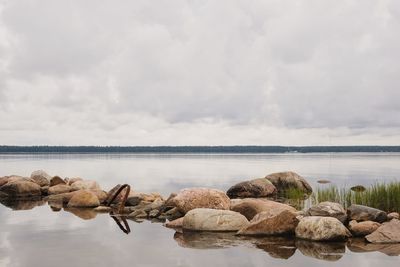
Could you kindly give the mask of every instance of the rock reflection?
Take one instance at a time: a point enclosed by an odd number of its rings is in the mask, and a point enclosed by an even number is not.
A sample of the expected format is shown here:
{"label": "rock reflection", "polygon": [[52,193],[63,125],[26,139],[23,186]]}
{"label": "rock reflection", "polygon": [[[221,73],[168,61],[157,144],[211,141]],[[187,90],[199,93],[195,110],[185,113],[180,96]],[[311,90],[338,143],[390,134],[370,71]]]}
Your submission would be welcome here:
{"label": "rock reflection", "polygon": [[331,261],[337,261],[342,258],[346,250],[344,242],[319,242],[303,240],[295,240],[296,247],[301,251],[301,253],[306,256],[311,257],[322,260]]}
{"label": "rock reflection", "polygon": [[256,241],[255,243],[257,248],[261,249],[268,253],[271,257],[275,258],[284,259],[288,259],[292,256],[293,256],[296,250],[295,242],[295,238],[283,237],[264,237],[266,238],[261,238]]}
{"label": "rock reflection", "polygon": [[48,202],[47,201],[40,198],[30,199],[25,199],[13,200],[5,198],[6,199],[0,199],[0,203],[5,206],[12,209],[13,210],[30,210],[38,206],[42,206],[46,204]]}
{"label": "rock reflection", "polygon": [[389,256],[399,256],[400,254],[400,244],[374,244],[366,242],[364,238],[353,238],[347,242],[347,246],[350,251],[357,253],[362,253],[373,252],[377,251],[385,254]]}
{"label": "rock reflection", "polygon": [[189,232],[186,231],[182,232],[175,232],[174,236],[174,240],[178,243],[179,246],[187,248],[204,249],[214,249],[232,247],[247,243],[245,237],[236,236],[235,233],[227,232]]}
{"label": "rock reflection", "polygon": [[80,218],[84,220],[90,220],[96,218],[97,214],[93,209],[87,208],[66,208],[65,206],[64,211],[65,211],[69,212]]}

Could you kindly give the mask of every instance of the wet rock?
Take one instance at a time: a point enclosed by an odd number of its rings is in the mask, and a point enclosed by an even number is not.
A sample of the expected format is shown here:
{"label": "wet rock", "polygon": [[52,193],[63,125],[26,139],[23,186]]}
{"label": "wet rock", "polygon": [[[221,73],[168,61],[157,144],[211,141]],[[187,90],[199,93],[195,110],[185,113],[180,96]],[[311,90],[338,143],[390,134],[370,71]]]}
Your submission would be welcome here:
{"label": "wet rock", "polygon": [[224,210],[228,210],[230,207],[230,200],[227,195],[223,192],[219,190],[206,188],[188,188],[180,191],[174,198],[169,201],[169,204],[174,206],[178,208],[184,214],[193,209],[198,208],[206,208]]}
{"label": "wet rock", "polygon": [[93,210],[100,213],[108,213],[112,211],[112,208],[107,206],[99,206],[93,209]]}
{"label": "wet rock", "polygon": [[147,213],[143,210],[137,210],[133,212],[128,215],[129,218],[146,218],[148,217]]}
{"label": "wet rock", "polygon": [[246,198],[250,197],[254,198],[271,196],[276,194],[277,190],[273,184],[268,180],[264,178],[258,178],[260,179],[255,179],[238,183],[238,184],[234,185],[228,189],[227,194],[230,198]]}
{"label": "wet rock", "polygon": [[80,190],[73,194],[73,195],[71,199],[69,200],[68,205],[69,208],[76,207],[83,207],[87,208],[92,207],[96,207],[100,205],[100,201],[99,200],[95,194],[87,190]]}
{"label": "wet rock", "polygon": [[364,238],[353,238],[348,240],[347,245],[348,249],[353,252],[358,253],[374,252],[377,251],[385,254],[389,256],[400,256],[400,243],[388,244],[376,244],[367,242]]}
{"label": "wet rock", "polygon": [[14,181],[9,181],[4,185],[0,187],[0,191],[5,197],[22,198],[36,197],[41,196],[41,190],[40,186],[36,183],[30,181],[24,180],[18,180]]}
{"label": "wet rock", "polygon": [[387,216],[388,220],[396,219],[400,219],[400,217],[399,213],[395,212],[391,212],[393,213],[389,213]]}
{"label": "wet rock", "polygon": [[197,231],[237,231],[242,228],[246,226],[249,222],[244,216],[239,213],[233,211],[227,210],[220,210],[204,208],[198,208],[191,210],[184,216],[183,223],[183,229]]}
{"label": "wet rock", "polygon": [[347,214],[343,206],[338,203],[330,202],[322,202],[317,205],[312,207],[307,211],[307,215],[312,216],[332,217],[336,218],[343,223],[346,222],[347,218]]}
{"label": "wet rock", "polygon": [[372,233],[379,228],[381,224],[376,222],[371,221],[367,221],[357,222],[356,220],[352,220],[349,224],[349,229],[351,232],[353,236],[364,236],[368,235]]}
{"label": "wet rock", "polygon": [[54,186],[51,186],[48,190],[48,194],[51,195],[58,194],[67,193],[72,191],[72,187],[68,185],[64,184],[58,184]]}
{"label": "wet rock", "polygon": [[350,233],[348,230],[338,219],[331,217],[308,216],[301,219],[298,225],[295,230],[296,237],[303,239],[311,240],[316,241],[335,241],[344,240],[352,235]]}
{"label": "wet rock", "polygon": [[167,228],[182,228],[183,226],[183,217],[176,219],[172,221],[167,222],[165,225]]}
{"label": "wet rock", "polygon": [[391,221],[383,223],[378,229],[369,235],[365,237],[368,242],[375,243],[400,243],[400,221],[396,219],[392,219]]}
{"label": "wet rock", "polygon": [[330,261],[337,261],[342,258],[345,252],[345,242],[317,242],[306,240],[296,240],[296,246],[300,251],[303,255],[321,260]]}
{"label": "wet rock", "polygon": [[32,173],[30,178],[36,183],[40,186],[49,186],[50,184],[49,180],[51,179],[51,176],[46,173],[46,172],[42,170],[38,170],[33,172]]}
{"label": "wet rock", "polygon": [[268,211],[265,211],[258,214],[251,220],[249,224],[242,228],[237,234],[244,235],[280,235],[293,234],[297,225],[300,221],[296,218],[297,214],[296,213],[286,210],[281,211],[277,210],[272,210]]}
{"label": "wet rock", "polygon": [[292,256],[293,256],[296,250],[295,241],[295,239],[288,237],[269,236],[261,239],[257,239],[255,243],[256,247],[268,253],[271,257],[279,259],[288,259]]}
{"label": "wet rock", "polygon": [[55,176],[51,178],[50,181],[50,187],[55,186],[60,184],[62,185],[66,185],[66,183],[63,179],[58,176]]}
{"label": "wet rock", "polygon": [[82,181],[77,181],[71,184],[71,186],[73,190],[101,190],[100,186],[99,185],[96,181],[89,180],[86,180]]}
{"label": "wet rock", "polygon": [[288,205],[277,202],[264,199],[253,199],[249,198],[247,199],[235,200],[231,201],[231,205],[230,210],[238,212],[245,216],[250,221],[257,214],[264,211],[277,210],[281,211],[286,210],[296,212],[296,209]]}
{"label": "wet rock", "polygon": [[93,209],[81,208],[74,208],[68,207],[70,208],[64,208],[64,210],[71,213],[80,218],[84,220],[90,220],[96,218],[97,214]]}
{"label": "wet rock", "polygon": [[284,192],[288,189],[291,188],[295,189],[300,190],[307,194],[311,194],[312,192],[312,188],[304,178],[297,174],[289,171],[290,172],[282,172],[270,174],[265,177],[268,180],[277,188],[278,192]]}
{"label": "wet rock", "polygon": [[387,213],[381,210],[361,205],[352,204],[348,209],[347,211],[349,220],[364,221],[375,221],[381,223],[387,221]]}

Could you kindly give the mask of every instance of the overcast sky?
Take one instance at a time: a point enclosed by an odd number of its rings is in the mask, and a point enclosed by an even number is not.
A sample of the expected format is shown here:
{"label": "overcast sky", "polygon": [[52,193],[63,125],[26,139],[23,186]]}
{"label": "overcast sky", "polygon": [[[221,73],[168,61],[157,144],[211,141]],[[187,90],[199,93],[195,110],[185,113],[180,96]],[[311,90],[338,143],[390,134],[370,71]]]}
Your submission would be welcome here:
{"label": "overcast sky", "polygon": [[67,1],[47,0],[0,0],[0,143],[23,145],[47,144],[52,145],[276,145],[356,145],[369,144],[400,145],[400,1],[396,0],[297,0],[245,0],[133,1],[71,0]]}

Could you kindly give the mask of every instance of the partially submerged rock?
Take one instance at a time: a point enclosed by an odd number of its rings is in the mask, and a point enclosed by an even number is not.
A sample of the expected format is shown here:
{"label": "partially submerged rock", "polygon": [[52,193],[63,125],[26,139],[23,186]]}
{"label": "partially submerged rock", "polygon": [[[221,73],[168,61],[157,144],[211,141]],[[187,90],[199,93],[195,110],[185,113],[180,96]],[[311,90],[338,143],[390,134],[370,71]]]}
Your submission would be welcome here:
{"label": "partially submerged rock", "polygon": [[40,186],[49,186],[50,182],[49,181],[51,178],[51,176],[44,171],[42,170],[38,170],[33,172],[32,173],[30,178],[36,183]]}
{"label": "partially submerged rock", "polygon": [[301,219],[298,225],[295,230],[296,237],[303,239],[311,240],[316,241],[339,241],[344,240],[351,236],[349,231],[338,219],[331,217],[308,216]]}
{"label": "partially submerged rock", "polygon": [[296,212],[296,209],[288,205],[273,201],[265,199],[252,199],[250,198],[246,199],[235,200],[231,201],[231,205],[230,210],[238,212],[245,216],[250,221],[257,214],[264,211],[277,210],[281,211],[286,210],[293,212]]}
{"label": "partially submerged rock", "polygon": [[0,193],[2,193],[3,197],[21,198],[25,198],[36,197],[41,196],[41,190],[40,186],[36,183],[27,180],[21,179],[22,180],[9,181],[4,185],[0,187]]}
{"label": "partially submerged rock", "polygon": [[282,172],[270,174],[265,177],[268,180],[277,188],[278,192],[284,192],[289,189],[294,189],[302,191],[307,194],[311,194],[312,192],[312,188],[305,179],[296,173],[292,172],[288,171],[290,172]]}
{"label": "partially submerged rock", "polygon": [[343,207],[343,206],[338,203],[330,202],[322,202],[317,205],[310,208],[308,210],[306,213],[307,215],[312,216],[332,217],[336,218],[343,223],[347,220],[347,215],[346,211]]}
{"label": "partially submerged rock", "polygon": [[225,210],[229,210],[230,206],[230,200],[227,195],[223,192],[219,190],[215,189],[203,188],[188,188],[182,190],[173,198],[168,202],[168,204],[178,208],[178,210],[185,214],[189,211],[196,208],[205,208]]}
{"label": "partially submerged rock", "polygon": [[371,221],[367,221],[357,222],[356,220],[352,220],[349,224],[349,229],[353,235],[354,236],[364,236],[368,235],[372,233],[376,230],[381,226],[381,224],[376,222]]}
{"label": "partially submerged rock", "polygon": [[349,220],[364,221],[375,221],[381,223],[387,221],[387,213],[381,210],[362,205],[352,204],[348,209],[347,211]]}
{"label": "partially submerged rock", "polygon": [[282,235],[293,234],[297,225],[300,221],[296,218],[297,214],[287,210],[278,211],[280,210],[271,210],[269,211],[265,211],[258,214],[251,220],[249,224],[242,228],[237,234],[244,235]]}
{"label": "partially submerged rock", "polygon": [[238,183],[234,185],[228,189],[227,194],[230,198],[253,198],[266,197],[277,194],[277,190],[275,186],[268,180],[264,178],[255,179]]}
{"label": "partially submerged rock", "polygon": [[183,226],[183,217],[176,219],[172,221],[170,221],[164,224],[168,228],[174,228],[172,229],[178,228],[182,228]]}
{"label": "partially submerged rock", "polygon": [[378,229],[369,235],[365,237],[368,242],[375,243],[400,243],[400,220],[394,219],[391,220],[391,221],[383,223]]}
{"label": "partially submerged rock", "polygon": [[249,222],[244,216],[239,213],[233,211],[227,210],[220,210],[204,208],[197,208],[192,210],[191,210],[184,216],[183,221],[183,229],[187,230],[200,231],[237,231],[242,228],[246,226]]}
{"label": "partially submerged rock", "polygon": [[68,203],[68,207],[72,207],[76,208],[80,207],[83,208],[96,207],[100,205],[100,201],[99,200],[95,194],[87,190],[80,190],[73,194],[72,198],[70,199]]}

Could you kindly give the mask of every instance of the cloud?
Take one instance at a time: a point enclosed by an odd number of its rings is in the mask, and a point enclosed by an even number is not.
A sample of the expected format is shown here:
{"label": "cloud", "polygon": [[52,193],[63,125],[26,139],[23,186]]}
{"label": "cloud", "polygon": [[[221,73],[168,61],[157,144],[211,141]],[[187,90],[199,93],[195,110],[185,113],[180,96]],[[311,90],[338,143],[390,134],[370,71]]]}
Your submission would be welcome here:
{"label": "cloud", "polygon": [[[137,145],[168,144],[325,144],[361,143],[399,144],[400,112],[398,82],[400,36],[398,38],[400,5],[397,1],[348,1],[342,4],[334,1],[228,1],[122,1],[118,3],[106,1],[83,1],[56,2],[49,0],[23,1],[3,1],[0,13],[0,138],[10,144],[114,144]],[[306,139],[299,139],[304,135],[313,137]]]}

